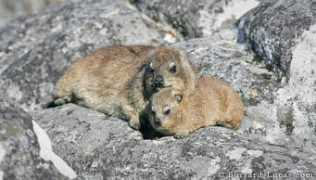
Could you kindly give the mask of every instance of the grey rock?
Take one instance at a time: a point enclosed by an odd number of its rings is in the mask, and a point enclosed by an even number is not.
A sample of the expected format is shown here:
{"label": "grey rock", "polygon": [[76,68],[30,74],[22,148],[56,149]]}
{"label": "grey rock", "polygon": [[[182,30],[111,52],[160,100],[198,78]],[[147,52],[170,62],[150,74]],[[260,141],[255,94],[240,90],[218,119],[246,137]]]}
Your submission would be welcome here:
{"label": "grey rock", "polygon": [[[287,64],[290,69],[287,80],[279,81],[279,76],[266,68],[266,64],[256,57],[261,54],[246,51],[245,46],[236,43],[238,35],[233,30],[234,18],[225,19],[230,6],[224,6],[225,2],[236,4],[251,1],[209,1],[206,7],[199,5],[206,1],[134,1],[143,14],[126,1],[90,0],[92,1],[72,0],[59,7],[52,8],[31,17],[17,19],[0,30],[0,96],[2,100],[0,104],[0,127],[6,130],[12,123],[19,128],[19,136],[3,135],[1,128],[1,136],[6,138],[5,142],[13,142],[13,151],[8,151],[0,141],[0,160],[4,148],[6,155],[0,166],[9,169],[4,162],[17,163],[20,174],[13,167],[8,172],[26,177],[22,179],[42,179],[44,173],[53,178],[63,179],[52,165],[39,157],[39,146],[32,127],[32,118],[46,130],[52,141],[54,152],[68,163],[78,175],[78,179],[149,179],[207,179],[255,179],[283,179],[315,179],[316,141],[315,133],[316,125],[315,53],[316,31],[313,25],[308,32],[302,28],[290,50],[292,59]],[[49,109],[41,108],[44,104],[51,100],[55,88],[55,84],[69,65],[77,58],[83,57],[97,48],[117,44],[159,44],[174,42],[182,38],[170,25],[174,27],[186,37],[200,37],[169,45],[182,49],[187,52],[191,62],[200,69],[200,75],[211,74],[230,83],[242,96],[246,106],[246,116],[239,131],[215,127],[204,128],[183,139],[175,139],[171,137],[144,139],[147,131],[142,129],[143,134],[128,127],[127,123],[122,120],[106,116],[95,111],[71,104]],[[268,0],[244,17],[240,22],[246,22],[251,13],[256,12],[260,13],[263,6],[267,6],[270,15],[278,14],[274,8],[286,6],[291,1],[280,1],[277,5]],[[292,22],[286,14],[278,17],[278,23]],[[267,44],[264,39],[256,39],[266,49],[276,44]],[[263,26],[255,16],[248,22],[258,21],[253,29]],[[46,168],[34,169],[34,174],[28,174],[29,163],[31,168],[41,168],[43,163]],[[240,32],[248,42],[252,42],[250,34]],[[173,24],[170,18],[179,21],[182,25]],[[217,6],[222,7],[223,12],[215,10]],[[246,32],[247,23],[241,29]],[[182,33],[182,26],[188,33]],[[301,9],[294,3],[293,8]],[[159,21],[155,22],[145,15]],[[303,8],[307,1],[302,1]],[[7,157],[7,152],[14,154]],[[32,147],[26,150],[24,146]],[[268,26],[265,31],[270,31]],[[8,105],[12,101],[14,105]]]}
{"label": "grey rock", "polygon": [[288,75],[290,68],[290,63],[292,59],[292,49],[296,43],[296,39],[300,37],[304,31],[309,29],[311,25],[315,23],[316,11],[315,12],[316,2],[311,0],[267,0],[269,1],[264,1],[257,7],[249,12],[239,20],[238,26],[239,32],[239,42],[244,43],[248,43],[251,49],[262,59],[263,59],[268,68],[279,73],[280,76],[284,75]]}
{"label": "grey rock", "polygon": [[[109,154],[106,151],[102,152],[104,146],[111,147],[115,152],[116,144],[132,144],[137,140],[143,140],[141,133],[130,128],[127,123],[120,119],[108,117],[101,113],[74,105],[70,104],[52,109],[43,110],[35,115],[35,121],[37,121],[42,128],[46,129],[54,144],[53,149],[58,155],[71,164],[72,168],[81,175],[83,179],[103,177],[103,172],[99,170],[104,166],[101,160]],[[121,154],[122,158],[125,155]],[[107,165],[106,168],[110,168]]]}
{"label": "grey rock", "polygon": [[230,30],[224,30],[210,38],[200,38],[189,40],[185,42],[175,44],[174,46],[185,50],[188,54],[189,60],[200,69],[200,75],[211,75],[219,78],[231,84],[236,91],[240,92],[246,105],[254,105],[264,100],[271,102],[273,101],[273,92],[279,87],[276,76],[271,72],[264,68],[264,64],[254,61],[254,54],[250,52],[246,52],[242,47],[235,43],[236,37],[235,33]]}
{"label": "grey rock", "polygon": [[51,4],[57,4],[62,2],[64,0],[29,0],[25,1],[15,0],[0,0],[0,27],[5,25],[10,20],[18,16],[27,15],[38,12],[46,7]]}
{"label": "grey rock", "polygon": [[[278,74],[277,76],[281,79],[278,90],[272,92],[273,102],[261,101],[258,105],[246,108],[248,116],[245,121],[244,126],[245,132],[255,134],[273,144],[279,144],[302,148],[308,151],[315,153],[316,148],[315,144],[316,136],[315,131],[316,127],[315,124],[316,118],[315,114],[316,96],[315,85],[316,79],[314,74],[316,70],[315,59],[315,45],[316,39],[314,19],[313,1],[265,1],[258,7],[246,14],[239,22],[239,38],[250,44],[257,56],[261,57],[268,66]],[[285,73],[287,77],[282,77]]]}
{"label": "grey rock", "polygon": [[181,139],[175,139],[172,137],[166,137],[154,140],[143,140],[139,133],[129,128],[126,122],[116,119],[106,117],[102,114],[74,105],[68,105],[46,110],[41,112],[36,119],[41,126],[45,128],[53,141],[55,152],[68,161],[83,179],[149,179],[194,179],[228,179],[239,176],[244,179],[248,178],[269,179],[276,176],[283,176],[279,179],[311,179],[315,176],[316,164],[309,158],[314,157],[313,154],[304,153],[294,149],[289,149],[285,146],[273,145],[247,137],[232,130],[219,127],[212,127],[203,129],[198,131],[187,138]]}
{"label": "grey rock", "polygon": [[171,25],[173,27],[181,34],[186,38],[194,38],[199,37],[212,36],[214,32],[217,32],[224,28],[232,28],[237,19],[249,10],[257,5],[260,2],[256,0],[171,0],[167,1],[163,0],[129,0],[134,4],[143,12],[151,18],[159,23]]}
{"label": "grey rock", "polygon": [[32,120],[31,116],[15,105],[6,101],[0,100],[0,179],[20,180],[25,179],[67,179],[60,174],[52,164],[51,162],[45,161],[41,159],[39,151],[40,151],[36,136],[33,131]]}
{"label": "grey rock", "polygon": [[316,77],[314,74],[316,70],[315,51],[316,35],[315,31],[316,27],[314,24],[310,29],[310,30],[303,33],[301,38],[293,48],[292,53],[292,59],[290,68],[289,81],[286,85],[278,90],[275,94],[276,98],[274,103],[275,109],[274,117],[276,117],[287,134],[290,134],[290,143],[305,145],[309,149],[315,152],[316,148],[315,144],[316,140],[316,136],[315,132],[316,128],[316,108]]}

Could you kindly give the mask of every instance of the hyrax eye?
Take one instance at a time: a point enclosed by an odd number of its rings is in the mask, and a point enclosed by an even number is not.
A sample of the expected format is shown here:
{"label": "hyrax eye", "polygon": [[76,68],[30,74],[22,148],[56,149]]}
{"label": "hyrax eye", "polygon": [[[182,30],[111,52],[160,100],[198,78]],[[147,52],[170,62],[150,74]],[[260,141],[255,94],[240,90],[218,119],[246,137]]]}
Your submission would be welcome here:
{"label": "hyrax eye", "polygon": [[177,72],[177,68],[175,63],[173,62],[169,64],[169,71],[172,73],[176,73]]}
{"label": "hyrax eye", "polygon": [[181,96],[183,95],[176,95],[176,100],[179,104],[181,102],[183,97]]}
{"label": "hyrax eye", "polygon": [[163,111],[164,116],[165,115],[169,115],[171,112],[171,111],[170,107],[165,107]]}

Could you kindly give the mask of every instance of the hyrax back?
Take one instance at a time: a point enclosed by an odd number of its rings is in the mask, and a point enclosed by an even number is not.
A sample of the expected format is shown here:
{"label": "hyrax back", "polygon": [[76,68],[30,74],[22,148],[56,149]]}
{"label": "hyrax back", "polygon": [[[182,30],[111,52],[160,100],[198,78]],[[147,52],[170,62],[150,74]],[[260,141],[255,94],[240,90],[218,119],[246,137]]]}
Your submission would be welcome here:
{"label": "hyrax back", "polygon": [[[117,46],[115,47],[103,48],[98,50],[94,53],[74,63],[66,72],[57,84],[58,94],[59,99],[54,102],[63,104],[66,101],[75,102],[82,105],[117,117],[129,119],[130,125],[134,128],[139,129],[139,114],[144,108],[149,97],[160,88],[162,88],[168,81],[168,86],[176,88],[183,84],[188,84],[187,76],[180,77],[175,75],[167,74],[165,68],[169,68],[170,64],[175,63],[179,71],[183,69],[182,64],[188,65],[187,59],[183,56],[180,56],[179,50],[170,48],[146,46]],[[187,72],[181,72],[186,74],[194,71],[190,67],[186,67]],[[161,57],[160,54],[164,54],[168,57],[176,57],[170,58]],[[154,64],[160,64],[157,67],[149,66]],[[148,95],[145,98],[144,94]]]}
{"label": "hyrax back", "polygon": [[164,134],[169,135],[186,135],[200,128],[219,124],[231,128],[238,128],[243,117],[244,113],[244,106],[239,96],[229,85],[222,81],[209,77],[202,77],[197,80],[195,91],[188,95],[183,95],[181,91],[177,91],[172,88],[166,88],[153,95],[151,102],[150,122],[155,129]]}

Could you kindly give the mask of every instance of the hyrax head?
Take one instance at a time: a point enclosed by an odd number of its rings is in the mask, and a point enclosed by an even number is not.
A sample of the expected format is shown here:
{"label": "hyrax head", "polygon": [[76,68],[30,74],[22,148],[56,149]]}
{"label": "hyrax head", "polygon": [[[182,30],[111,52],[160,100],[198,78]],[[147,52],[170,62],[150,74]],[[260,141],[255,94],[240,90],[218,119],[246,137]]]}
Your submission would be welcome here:
{"label": "hyrax head", "polygon": [[160,89],[166,87],[172,87],[175,89],[181,90],[185,89],[194,88],[195,76],[193,69],[186,56],[184,52],[176,49],[170,48],[156,48],[152,53],[149,58],[150,58],[145,75],[145,87],[150,87],[154,94]]}
{"label": "hyrax head", "polygon": [[153,95],[149,104],[149,121],[151,124],[153,128],[162,133],[167,135],[172,133],[173,128],[178,124],[177,119],[180,114],[177,114],[178,109],[183,97],[183,96],[180,92],[175,90],[172,88],[165,88],[156,93]]}

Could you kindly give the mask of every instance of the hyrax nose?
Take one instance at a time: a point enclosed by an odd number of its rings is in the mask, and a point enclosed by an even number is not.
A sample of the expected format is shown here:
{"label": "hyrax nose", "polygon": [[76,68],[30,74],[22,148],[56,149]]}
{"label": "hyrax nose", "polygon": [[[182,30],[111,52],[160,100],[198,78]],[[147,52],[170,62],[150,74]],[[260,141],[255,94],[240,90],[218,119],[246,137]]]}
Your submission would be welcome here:
{"label": "hyrax nose", "polygon": [[155,83],[154,81],[155,87],[163,87],[164,85],[164,79],[162,75],[157,75],[155,78]]}

